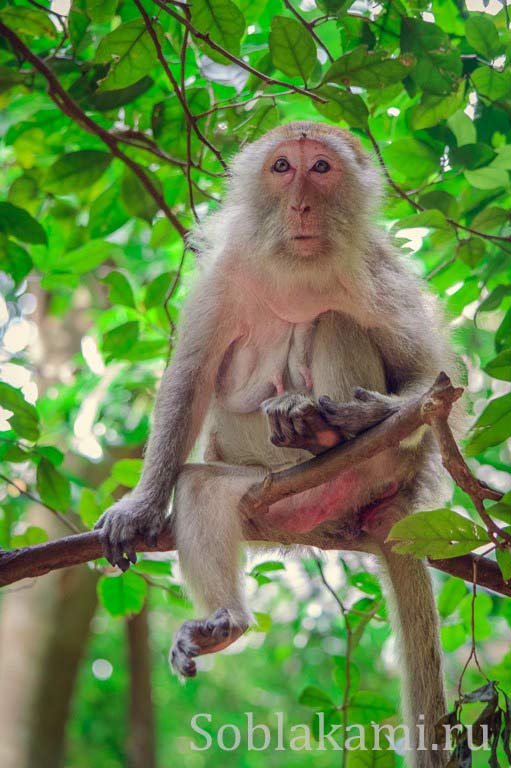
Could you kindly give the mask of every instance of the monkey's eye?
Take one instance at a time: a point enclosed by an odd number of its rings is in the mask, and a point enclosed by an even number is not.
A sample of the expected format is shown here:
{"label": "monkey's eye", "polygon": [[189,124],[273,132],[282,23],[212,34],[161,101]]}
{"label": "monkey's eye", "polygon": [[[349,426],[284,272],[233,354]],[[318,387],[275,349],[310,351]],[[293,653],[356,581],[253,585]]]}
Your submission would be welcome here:
{"label": "monkey's eye", "polygon": [[331,167],[329,163],[325,160],[320,159],[316,162],[312,169],[314,171],[320,173],[325,173],[329,171]]}
{"label": "monkey's eye", "polygon": [[280,158],[275,161],[272,167],[272,171],[279,173],[283,173],[287,172],[290,168],[290,163],[284,158]]}

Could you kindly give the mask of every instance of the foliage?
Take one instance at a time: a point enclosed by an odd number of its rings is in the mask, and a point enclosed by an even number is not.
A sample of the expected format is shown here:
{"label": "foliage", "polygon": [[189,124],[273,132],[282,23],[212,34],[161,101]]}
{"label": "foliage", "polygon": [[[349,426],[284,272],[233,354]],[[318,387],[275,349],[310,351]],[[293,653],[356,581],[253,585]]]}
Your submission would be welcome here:
{"label": "foliage", "polygon": [[[3,178],[0,187],[0,269],[1,405],[0,472],[10,482],[1,493],[0,544],[6,548],[44,541],[46,532],[26,521],[27,490],[64,518],[89,528],[120,493],[136,484],[154,391],[171,347],[194,257],[184,251],[183,234],[220,199],[226,163],[241,143],[286,120],[307,119],[332,121],[355,132],[388,178],[384,224],[408,254],[409,263],[442,299],[466,369],[467,401],[475,423],[465,448],[475,474],[505,491],[511,432],[511,218],[509,207],[511,80],[508,9],[498,5],[494,14],[470,11],[453,0],[384,3],[374,7],[337,0],[317,0],[317,7],[282,0],[197,0],[189,7],[153,0],[73,0],[67,17],[34,2],[1,0],[0,91]],[[228,658],[217,662],[215,703],[221,711],[228,696],[239,718],[248,685],[270,709],[301,712],[298,702],[337,713],[345,706],[356,708],[356,723],[396,715],[397,693],[378,651],[388,636],[384,604],[373,576],[354,558],[345,558],[341,599],[350,607],[355,643],[347,655],[346,632],[318,582],[314,563],[299,572],[308,586],[298,601],[280,563],[257,565],[251,573],[257,605],[274,619],[262,653],[247,652],[246,666],[233,685]],[[191,715],[209,699],[197,682],[185,691],[171,686],[162,668],[169,612],[181,617],[188,611],[168,561],[145,560],[125,576],[102,575],[98,590],[103,607],[113,617],[141,609],[149,589],[156,646],[162,725],[161,748],[172,752],[183,731],[168,722],[168,704],[177,702]],[[468,643],[475,629],[485,673],[510,686],[508,657],[491,670],[492,641],[510,630],[510,602],[482,593],[475,602],[461,581],[447,578],[440,591],[443,646],[449,653]],[[402,551],[445,558],[495,544],[464,493],[455,488],[450,508],[420,513],[393,531]],[[91,728],[99,695],[120,683],[94,679],[85,666],[76,710],[78,722]],[[74,327],[78,342],[50,373],[36,349],[37,325],[47,354],[57,334]],[[121,665],[115,621],[102,618],[110,632],[94,638],[90,654],[102,653]],[[486,510],[500,527],[503,542],[511,521],[511,496]],[[121,743],[100,732],[112,766],[123,764]],[[503,545],[496,556],[504,578],[511,578],[511,554]],[[328,755],[313,751],[300,764],[330,765]],[[448,653],[448,677],[453,690],[461,669]],[[375,698],[363,698],[369,690],[382,690],[385,700],[374,715]],[[311,621],[306,605],[322,605],[324,621]],[[222,764],[240,765],[238,754],[218,752]],[[465,684],[481,685],[485,679],[471,667]],[[258,753],[248,753],[244,765],[259,766]],[[296,618],[278,619],[283,602]],[[79,750],[72,746],[73,765],[82,766]],[[270,628],[265,615],[258,617],[259,630]],[[294,682],[281,691],[281,673]],[[332,654],[329,634],[340,642]]]}

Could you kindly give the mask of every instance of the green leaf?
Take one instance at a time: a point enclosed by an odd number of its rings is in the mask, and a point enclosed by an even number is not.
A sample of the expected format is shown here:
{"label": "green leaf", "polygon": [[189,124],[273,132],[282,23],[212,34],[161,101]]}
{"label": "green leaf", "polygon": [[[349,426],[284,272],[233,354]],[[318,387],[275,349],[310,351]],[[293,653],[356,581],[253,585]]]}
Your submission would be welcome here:
{"label": "green leaf", "polygon": [[0,234],[0,270],[5,272],[11,276],[16,284],[20,283],[31,271],[33,264],[32,260],[24,248]]}
{"label": "green leaf", "polygon": [[37,412],[34,406],[26,401],[20,390],[15,388],[4,382],[0,382],[0,406],[14,413],[8,420],[13,430],[21,437],[33,442],[37,440],[39,436],[39,421]]}
{"label": "green leaf", "polygon": [[43,529],[36,526],[28,526],[22,535],[15,535],[11,537],[11,541],[10,543],[12,548],[17,548],[31,546],[43,543],[48,540],[48,533]]}
{"label": "green leaf", "polygon": [[57,271],[68,272],[72,272],[75,274],[81,274],[90,271],[94,269],[108,259],[117,257],[120,252],[119,246],[111,242],[97,241],[90,241],[78,248],[70,251],[61,256],[52,264],[52,268]]}
{"label": "green leaf", "polygon": [[511,523],[511,506],[510,502],[506,503],[502,500],[499,502],[494,504],[487,508],[487,512],[489,516],[495,519]]}
{"label": "green leaf", "polygon": [[[121,199],[126,210],[130,215],[144,220],[150,223],[159,209],[159,205],[143,185],[139,178],[129,169],[125,168],[123,174],[121,182]],[[162,191],[161,183],[156,175],[144,168],[145,173],[160,194]]]}
{"label": "green leaf", "polygon": [[47,13],[36,8],[32,8],[20,6],[9,6],[4,8],[0,12],[0,20],[8,27],[22,36],[57,38],[57,29],[50,19]]}
{"label": "green leaf", "polygon": [[388,537],[388,541],[395,542],[393,550],[401,554],[411,554],[418,558],[428,556],[434,558],[449,558],[468,553],[477,547],[489,541],[487,533],[484,529],[468,519],[449,509],[444,508],[431,511],[415,513],[397,522],[392,528]]}
{"label": "green leaf", "polygon": [[[458,258],[470,267],[473,268],[483,260],[486,249],[485,241],[477,237],[471,237],[461,242],[460,242],[456,249],[456,254]],[[479,296],[479,291],[476,292]]]}
{"label": "green leaf", "polygon": [[464,171],[465,178],[470,185],[482,190],[491,190],[500,187],[507,187],[509,183],[509,175],[506,170],[499,168],[484,167],[473,171],[468,170]]}
{"label": "green leaf", "polygon": [[132,288],[130,283],[126,276],[120,272],[112,271],[102,279],[102,282],[109,286],[109,300],[111,304],[117,304],[135,308],[135,301]]}
{"label": "green leaf", "polygon": [[499,229],[511,220],[511,212],[503,208],[495,206],[490,206],[485,208],[473,219],[472,224],[473,228],[486,233],[494,230]]}
{"label": "green leaf", "polygon": [[109,353],[112,358],[117,358],[122,357],[123,353],[128,351],[137,340],[139,331],[139,323],[136,321],[129,321],[106,332],[103,336],[103,343],[102,347],[105,352]]}
{"label": "green leaf", "polygon": [[253,631],[265,633],[269,632],[273,623],[271,618],[268,614],[259,612],[254,612],[255,623],[252,627]]}
{"label": "green leaf", "polygon": [[480,305],[478,309],[478,313],[492,311],[499,308],[502,302],[507,296],[511,296],[511,285],[499,284]]}
{"label": "green leaf", "polygon": [[311,74],[317,59],[316,46],[313,39],[306,29],[297,20],[277,15],[272,21],[269,40],[269,46],[273,65],[290,77],[299,76],[306,83]]}
{"label": "green leaf", "polygon": [[85,4],[86,12],[90,19],[95,23],[101,24],[110,21],[115,13],[118,1],[119,0],[86,0]]}
{"label": "green leaf", "polygon": [[485,372],[494,378],[506,381],[511,381],[511,349],[503,351],[487,364],[484,368]]}
{"label": "green leaf", "polygon": [[453,114],[459,109],[463,94],[460,88],[460,92],[447,96],[438,96],[425,94],[413,111],[411,121],[411,126],[413,130],[419,130],[435,126]]}
{"label": "green leaf", "polygon": [[414,180],[425,180],[433,173],[438,171],[440,167],[439,158],[435,152],[430,146],[411,137],[406,137],[393,142],[383,148],[382,152],[385,162],[389,164],[391,168],[397,170],[404,176]]}
{"label": "green leaf", "polygon": [[472,47],[476,51],[490,61],[498,55],[501,49],[497,28],[487,14],[476,15],[472,15],[466,20],[465,27],[465,35],[468,42]]}
{"label": "green leaf", "polygon": [[319,711],[335,707],[335,702],[331,699],[329,695],[316,686],[307,686],[300,695],[298,700],[300,704],[310,707]]}
{"label": "green leaf", "polygon": [[319,95],[330,100],[325,104],[314,101],[314,106],[318,112],[333,122],[338,122],[343,121],[353,128],[358,128],[363,129],[367,128],[369,113],[365,103],[360,95],[351,93],[340,89],[330,85],[324,85],[318,91]]}
{"label": "green leaf", "polygon": [[495,347],[497,352],[501,352],[506,348],[511,347],[511,307],[506,313],[495,335]]}
{"label": "green leaf", "polygon": [[146,288],[144,303],[147,309],[158,306],[159,307],[163,306],[165,300],[171,285],[175,279],[176,273],[175,271],[161,273],[149,283]]}
{"label": "green leaf", "polygon": [[140,478],[143,464],[142,459],[122,459],[115,463],[112,469],[112,476],[117,483],[131,488],[136,486]]}
{"label": "green leaf", "polygon": [[374,691],[358,691],[349,699],[348,706],[351,721],[363,724],[373,722],[379,722],[395,714],[395,707],[386,697]]}
{"label": "green leaf", "polygon": [[411,75],[413,81],[425,91],[438,95],[447,95],[457,89],[462,70],[462,64],[459,51],[452,48],[449,36],[437,25],[417,18],[403,17],[401,21],[401,49],[403,53],[410,52],[415,55],[417,63]]}
{"label": "green leaf", "polygon": [[[99,81],[99,91],[106,91],[124,88],[135,83],[145,76],[158,62],[155,45],[142,19],[135,19],[121,25],[101,39],[96,54],[95,60],[97,64],[110,64],[110,68],[106,77]],[[166,42],[161,25],[153,20],[153,27],[161,46]]]}
{"label": "green leaf", "polygon": [[172,567],[170,561],[152,560],[142,556],[133,567],[136,572],[142,573],[155,576],[168,577],[172,574]]}
{"label": "green leaf", "polygon": [[279,561],[266,561],[255,565],[252,572],[273,572],[278,571],[285,570],[285,566],[283,562]]}
{"label": "green leaf", "polygon": [[445,618],[454,612],[462,600],[467,595],[468,591],[464,581],[455,577],[450,577],[445,583],[440,593],[438,600],[438,610],[441,617]]}
{"label": "green leaf", "polygon": [[80,499],[79,508],[79,514],[81,519],[88,528],[92,529],[102,513],[102,509],[97,500],[95,492],[92,489],[84,488]]}
{"label": "green leaf", "polygon": [[[336,665],[332,673],[333,679],[338,689],[339,689],[343,694],[348,686],[348,682],[346,674],[346,657],[335,657],[335,661]],[[352,695],[360,685],[360,669],[352,662],[349,663],[349,690]]]}
{"label": "green leaf", "polygon": [[[193,24],[200,32],[208,34],[215,43],[236,56],[240,54],[240,43],[245,31],[245,19],[243,14],[232,0],[195,0],[191,6],[191,19]],[[225,57],[208,46],[207,51],[209,57],[221,63],[226,63]]]}
{"label": "green leaf", "polygon": [[69,37],[75,54],[79,52],[87,43],[88,38],[87,31],[90,21],[88,14],[86,12],[86,0],[73,0],[70,9],[68,19],[68,27]]}
{"label": "green leaf", "polygon": [[411,215],[397,221],[395,225],[396,230],[419,228],[435,228],[440,229],[448,227],[445,217],[441,211],[433,209],[429,209],[429,210],[414,214]]}
{"label": "green leaf", "polygon": [[499,100],[505,98],[509,93],[511,86],[511,75],[508,71],[500,72],[488,66],[481,66],[473,71],[471,75],[471,79],[477,91],[493,100]]}
{"label": "green leaf", "polygon": [[138,613],[142,610],[145,602],[147,591],[147,583],[142,577],[130,571],[117,576],[104,576],[100,578],[97,588],[99,599],[102,604],[105,608],[112,616],[117,617],[125,616]]}
{"label": "green leaf", "polygon": [[448,126],[453,133],[456,139],[458,147],[467,144],[476,143],[477,139],[476,127],[474,121],[469,118],[462,110],[460,110],[447,119]]}
{"label": "green leaf", "polygon": [[[167,151],[174,157],[187,160],[188,156],[187,125],[186,115],[183,111],[182,106],[177,96],[174,95],[155,104],[153,110],[151,118],[151,124],[154,136],[158,143],[158,146]],[[187,88],[187,104],[191,114],[199,114],[208,110],[212,104],[207,88]],[[192,134],[190,148],[192,156],[196,155],[201,145],[195,134]]]}
{"label": "green leaf", "polygon": [[53,465],[49,460],[43,457],[38,464],[37,471],[36,486],[42,501],[50,507],[61,512],[66,512],[69,508],[71,499],[70,484],[67,478],[62,475]]}
{"label": "green leaf", "polygon": [[492,446],[498,445],[511,436],[511,393],[491,400],[476,422],[473,429],[473,433],[468,443],[465,448],[465,453],[469,456],[475,456]]}
{"label": "green leaf", "polygon": [[454,624],[441,627],[440,633],[442,646],[445,651],[450,652],[454,651],[464,645],[467,634],[464,626],[461,622]]}
{"label": "green leaf", "polygon": [[121,187],[118,181],[99,195],[93,202],[90,209],[89,222],[88,227],[92,238],[99,238],[104,237],[116,231],[128,221],[129,216],[120,203],[121,195]]}
{"label": "green leaf", "polygon": [[497,549],[496,554],[496,559],[502,574],[504,581],[508,582],[511,578],[511,553],[507,550],[503,550]]}
{"label": "green leaf", "polygon": [[131,85],[113,90],[98,90],[89,95],[89,102],[96,110],[102,112],[112,110],[116,110],[125,105],[133,102],[153,86],[154,81],[151,77],[145,76]]}
{"label": "green leaf", "polygon": [[496,154],[491,147],[483,143],[467,143],[461,147],[453,148],[450,154],[451,165],[461,166],[470,170],[473,170],[484,165],[488,165],[496,156]]}
{"label": "green leaf", "polygon": [[90,186],[98,180],[110,165],[112,157],[109,153],[97,150],[89,150],[85,149],[62,155],[56,161],[49,169],[44,184],[45,189],[57,195],[62,195],[80,192],[81,190]]}
{"label": "green leaf", "polygon": [[8,235],[10,234],[23,242],[35,244],[47,244],[47,239],[46,234],[42,226],[24,209],[7,202],[0,202],[0,231]]}
{"label": "green leaf", "polygon": [[358,86],[369,89],[380,89],[402,80],[407,76],[415,65],[415,58],[409,54],[394,58],[388,56],[387,52],[383,50],[375,51],[369,50],[365,44],[342,56],[333,63],[327,71],[323,79],[322,83],[335,82],[347,86]]}

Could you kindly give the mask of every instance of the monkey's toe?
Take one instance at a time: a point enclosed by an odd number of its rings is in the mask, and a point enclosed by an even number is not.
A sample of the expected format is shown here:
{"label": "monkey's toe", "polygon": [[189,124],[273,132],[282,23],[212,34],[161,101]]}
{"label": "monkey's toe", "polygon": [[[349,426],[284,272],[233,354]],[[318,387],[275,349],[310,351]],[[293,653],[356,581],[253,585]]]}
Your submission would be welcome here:
{"label": "monkey's toe", "polygon": [[198,656],[223,650],[235,641],[246,631],[248,624],[239,624],[234,621],[229,611],[224,608],[220,608],[208,617],[200,620],[185,621],[176,634],[169,656],[171,666],[178,674],[184,677],[194,677],[197,671],[194,659]]}

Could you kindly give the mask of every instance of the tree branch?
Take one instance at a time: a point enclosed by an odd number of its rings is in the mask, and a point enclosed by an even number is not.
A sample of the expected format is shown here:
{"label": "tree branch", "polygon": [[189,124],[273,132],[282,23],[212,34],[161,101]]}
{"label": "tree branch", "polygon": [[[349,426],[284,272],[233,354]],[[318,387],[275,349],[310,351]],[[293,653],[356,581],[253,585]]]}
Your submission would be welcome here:
{"label": "tree branch", "polygon": [[100,139],[108,148],[114,157],[120,160],[137,176],[144,187],[175,228],[181,237],[185,237],[187,231],[173,212],[166,202],[164,196],[153,183],[142,167],[122,151],[117,145],[119,138],[105,129],[90,118],[72,98],[62,86],[54,74],[44,61],[31,51],[16,33],[0,21],[0,32],[11,44],[14,50],[18,51],[26,61],[30,62],[34,67],[47,81],[49,96],[61,111],[86,131]]}
{"label": "tree branch", "polygon": [[[330,528],[327,537],[321,526],[307,534],[285,534],[268,526],[265,520],[265,512],[272,503],[326,482],[352,466],[396,445],[424,424],[431,424],[436,435],[442,423],[442,433],[439,444],[444,464],[448,470],[469,494],[481,514],[482,499],[498,500],[503,495],[491,489],[471,475],[456,445],[445,435],[452,435],[447,420],[454,402],[461,396],[462,389],[453,387],[446,374],[440,374],[430,389],[422,395],[409,400],[392,416],[356,438],[304,463],[276,473],[269,472],[263,480],[253,485],[241,501],[240,512],[243,516],[245,539],[250,540],[314,546],[326,549],[341,550],[349,548],[343,538]],[[54,570],[96,559],[104,555],[100,531],[91,531],[58,540],[13,550],[0,552],[0,587],[26,578],[35,577]],[[505,583],[495,562],[472,554],[451,559],[429,560],[430,566],[472,582],[473,576],[473,560],[477,558],[477,583],[481,586],[511,597],[511,582]],[[171,529],[172,515],[168,527],[162,532],[155,547],[149,547],[141,537],[135,543],[138,552],[175,550],[175,542]]]}

